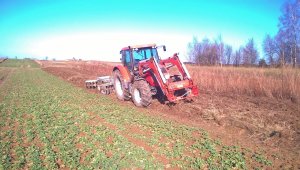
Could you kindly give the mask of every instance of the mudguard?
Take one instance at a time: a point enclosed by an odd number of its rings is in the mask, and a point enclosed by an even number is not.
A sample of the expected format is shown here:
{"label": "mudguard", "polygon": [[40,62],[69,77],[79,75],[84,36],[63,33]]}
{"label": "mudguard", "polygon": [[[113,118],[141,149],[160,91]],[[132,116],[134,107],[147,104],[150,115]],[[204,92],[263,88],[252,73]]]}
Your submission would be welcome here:
{"label": "mudguard", "polygon": [[131,78],[130,73],[127,68],[122,65],[118,65],[114,67],[113,71],[117,70],[118,69],[123,77],[124,80],[126,84],[127,83],[131,82]]}

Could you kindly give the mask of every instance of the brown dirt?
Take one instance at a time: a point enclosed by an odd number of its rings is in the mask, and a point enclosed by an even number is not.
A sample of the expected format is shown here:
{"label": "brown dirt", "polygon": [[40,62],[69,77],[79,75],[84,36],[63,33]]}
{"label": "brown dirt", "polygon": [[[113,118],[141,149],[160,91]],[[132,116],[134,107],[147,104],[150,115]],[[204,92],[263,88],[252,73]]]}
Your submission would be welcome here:
{"label": "brown dirt", "polygon": [[[163,105],[156,100],[147,108],[137,108],[138,110],[151,115],[156,115],[168,120],[176,121],[185,124],[202,128],[208,131],[213,138],[220,138],[223,143],[227,145],[237,145],[259,151],[265,151],[268,158],[272,158],[272,155],[279,155],[279,159],[271,160],[275,167],[286,167],[290,165],[294,167],[300,167],[299,157],[300,153],[300,105],[289,100],[282,100],[269,97],[255,97],[244,95],[204,92],[200,90],[201,94],[191,103],[180,102],[174,106]],[[106,64],[103,62],[92,62],[80,61],[82,62],[67,61],[63,62],[39,61],[42,69],[63,79],[79,87],[85,88],[84,81],[90,79],[94,79],[99,76],[111,75],[113,64]],[[114,94],[109,96],[117,103],[122,105],[133,106],[133,102],[122,102],[117,100]],[[88,90],[92,93],[99,93],[95,90]],[[149,148],[144,147],[150,151],[154,148]]]}
{"label": "brown dirt", "polygon": [[120,134],[127,139],[129,140],[127,141],[129,141],[137,146],[141,147],[142,148],[148,152],[151,153],[155,152],[154,151],[154,149],[145,142],[142,140],[135,138],[124,132]]}
{"label": "brown dirt", "polygon": [[109,136],[107,140],[107,143],[112,144],[113,144],[114,138],[111,136]]}
{"label": "brown dirt", "polygon": [[11,72],[11,70],[9,70],[6,72],[1,76],[0,77],[0,85],[3,83],[10,74]]}
{"label": "brown dirt", "polygon": [[114,125],[108,122],[99,116],[93,113],[89,113],[92,119],[88,120],[87,124],[94,126],[100,125],[100,124],[105,126],[109,129],[113,130],[117,130],[117,127]]}
{"label": "brown dirt", "polygon": [[76,136],[80,138],[87,136],[86,135],[86,133],[85,132],[81,132]]}
{"label": "brown dirt", "polygon": [[86,157],[87,155],[88,157],[88,153],[89,155],[91,151],[90,150],[86,150],[81,154],[79,162],[82,164],[83,164]]}
{"label": "brown dirt", "polygon": [[78,144],[75,144],[75,147],[80,150],[84,147],[84,144],[80,143],[76,143]]}
{"label": "brown dirt", "polygon": [[128,132],[132,134],[136,134],[143,135],[143,136],[151,138],[152,134],[152,132],[148,130],[141,130],[139,126],[135,125],[127,125],[126,128]]}

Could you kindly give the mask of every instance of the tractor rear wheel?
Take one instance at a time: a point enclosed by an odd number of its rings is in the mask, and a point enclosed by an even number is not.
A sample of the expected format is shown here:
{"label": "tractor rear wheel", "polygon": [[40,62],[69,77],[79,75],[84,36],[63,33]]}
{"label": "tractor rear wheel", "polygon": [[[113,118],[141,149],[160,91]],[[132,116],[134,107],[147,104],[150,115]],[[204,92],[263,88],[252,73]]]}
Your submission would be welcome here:
{"label": "tractor rear wheel", "polygon": [[148,83],[144,80],[137,80],[139,81],[135,81],[132,86],[132,99],[135,105],[139,107],[146,107],[150,105],[152,100],[152,96],[151,89]]}
{"label": "tractor rear wheel", "polygon": [[123,76],[121,74],[119,70],[115,70],[113,73],[113,81],[116,94],[118,99],[123,100],[128,100],[130,99],[130,95],[129,93],[125,88]]}

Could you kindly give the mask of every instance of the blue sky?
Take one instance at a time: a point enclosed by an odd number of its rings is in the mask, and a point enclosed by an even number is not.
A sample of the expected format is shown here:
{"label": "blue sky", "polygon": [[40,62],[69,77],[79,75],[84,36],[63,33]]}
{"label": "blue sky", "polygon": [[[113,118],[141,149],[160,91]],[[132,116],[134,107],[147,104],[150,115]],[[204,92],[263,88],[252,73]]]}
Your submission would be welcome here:
{"label": "blue sky", "polygon": [[188,42],[192,41],[193,36],[197,36],[200,40],[206,37],[213,40],[221,35],[223,40],[235,48],[245,44],[249,38],[253,38],[262,56],[261,44],[266,33],[276,35],[278,19],[280,15],[280,8],[284,0],[212,0],[208,1],[194,0],[181,0],[163,1],[159,0],[145,1],[140,0],[136,1],[131,0],[125,1],[109,0],[111,1],[91,0],[82,1],[74,0],[19,0],[0,0],[0,56],[5,56],[23,58],[23,57],[50,58],[62,59],[73,58],[92,59],[108,61],[119,61],[119,50],[124,46],[143,43],[154,43],[167,45],[168,55],[178,51],[184,59],[186,56],[187,46]]}

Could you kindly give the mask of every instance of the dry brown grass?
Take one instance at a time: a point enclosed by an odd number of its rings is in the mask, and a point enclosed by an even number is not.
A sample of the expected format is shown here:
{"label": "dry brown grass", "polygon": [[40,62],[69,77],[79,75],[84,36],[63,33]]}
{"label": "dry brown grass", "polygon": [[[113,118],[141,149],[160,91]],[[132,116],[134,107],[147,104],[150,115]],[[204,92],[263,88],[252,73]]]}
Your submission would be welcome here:
{"label": "dry brown grass", "polygon": [[199,87],[202,92],[214,92],[228,94],[241,94],[253,96],[265,96],[269,97],[291,99],[292,101],[296,101],[300,99],[300,69],[284,68],[280,69],[272,68],[246,68],[224,67],[193,66],[188,66],[191,75]]}

